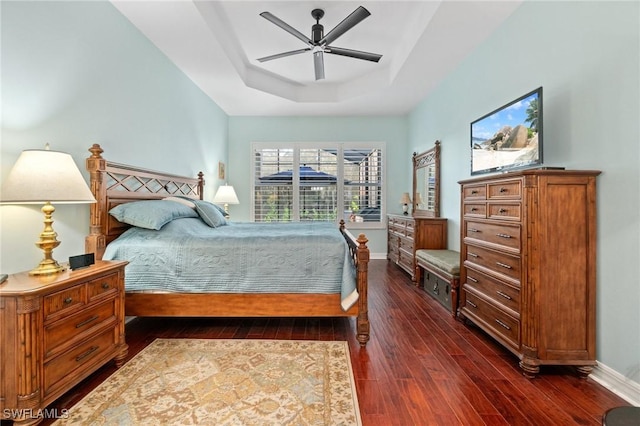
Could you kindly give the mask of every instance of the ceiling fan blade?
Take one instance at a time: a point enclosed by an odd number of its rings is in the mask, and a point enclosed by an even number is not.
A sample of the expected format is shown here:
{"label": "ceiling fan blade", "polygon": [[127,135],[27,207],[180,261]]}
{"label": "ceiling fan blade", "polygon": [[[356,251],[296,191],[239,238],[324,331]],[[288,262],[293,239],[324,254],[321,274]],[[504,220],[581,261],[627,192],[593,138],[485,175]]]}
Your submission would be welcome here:
{"label": "ceiling fan blade", "polygon": [[284,30],[293,35],[304,42],[312,46],[313,46],[313,42],[310,39],[300,32],[286,23],[269,12],[264,12],[260,13],[260,17],[261,16]]}
{"label": "ceiling fan blade", "polygon": [[300,49],[281,53],[260,58],[256,59],[260,62],[264,62],[268,61],[298,54],[306,52],[312,49],[310,48],[303,48],[305,49]]}
{"label": "ceiling fan blade", "polygon": [[366,52],[355,50],[336,47],[330,46],[325,47],[325,52],[328,53],[360,59],[377,62],[381,59],[382,55]]}
{"label": "ceiling fan blade", "polygon": [[319,51],[314,52],[313,57],[314,55],[314,62],[315,78],[316,80],[320,80],[325,78],[324,69],[323,53],[320,49]]}
{"label": "ceiling fan blade", "polygon": [[319,41],[317,45],[327,45],[342,35],[347,31],[360,22],[372,14],[365,8],[360,5],[357,9],[348,16]]}

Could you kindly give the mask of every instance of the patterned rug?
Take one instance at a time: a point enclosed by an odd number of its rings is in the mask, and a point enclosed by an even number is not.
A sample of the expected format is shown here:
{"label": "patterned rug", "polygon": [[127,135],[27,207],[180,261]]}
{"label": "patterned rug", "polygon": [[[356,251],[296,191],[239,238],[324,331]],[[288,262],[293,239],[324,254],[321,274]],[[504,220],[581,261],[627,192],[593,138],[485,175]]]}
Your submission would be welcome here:
{"label": "patterned rug", "polygon": [[347,342],[337,341],[220,340],[201,339],[157,339],[138,354],[69,410],[69,418],[59,420],[56,425],[80,424],[85,425],[349,425],[361,425],[361,422]]}

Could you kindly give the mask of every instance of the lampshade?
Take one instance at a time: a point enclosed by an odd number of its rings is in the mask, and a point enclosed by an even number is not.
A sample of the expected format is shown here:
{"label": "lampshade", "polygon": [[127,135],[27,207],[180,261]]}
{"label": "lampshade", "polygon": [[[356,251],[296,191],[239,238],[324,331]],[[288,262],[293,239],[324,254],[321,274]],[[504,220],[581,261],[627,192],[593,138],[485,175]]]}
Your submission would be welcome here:
{"label": "lampshade", "polygon": [[406,193],[403,193],[400,201],[401,204],[410,204],[411,202],[410,196],[408,192],[404,192]]}
{"label": "lampshade", "polygon": [[218,189],[214,197],[213,202],[221,204],[239,204],[239,200],[232,185],[221,185]]}
{"label": "lampshade", "polygon": [[2,183],[0,195],[0,203],[7,204],[41,204],[45,202],[62,203],[92,203],[96,201],[73,159],[69,154],[57,151],[45,150],[25,150],[21,154],[7,177]]}
{"label": "lampshade", "polygon": [[417,205],[423,204],[422,203],[421,195],[420,193],[416,193],[415,196],[415,201]]}
{"label": "lampshade", "polygon": [[53,229],[52,215],[56,208],[50,203],[92,203],[96,201],[71,156],[62,152],[47,150],[25,150],[21,154],[7,177],[2,183],[0,195],[0,204],[43,204],[41,210],[45,217],[44,224],[44,229],[40,234],[40,240],[35,244],[44,252],[44,258],[37,267],[29,272],[32,275],[44,275],[57,273],[62,271],[66,268],[59,264],[52,256],[53,249],[61,243],[57,239],[57,234]]}

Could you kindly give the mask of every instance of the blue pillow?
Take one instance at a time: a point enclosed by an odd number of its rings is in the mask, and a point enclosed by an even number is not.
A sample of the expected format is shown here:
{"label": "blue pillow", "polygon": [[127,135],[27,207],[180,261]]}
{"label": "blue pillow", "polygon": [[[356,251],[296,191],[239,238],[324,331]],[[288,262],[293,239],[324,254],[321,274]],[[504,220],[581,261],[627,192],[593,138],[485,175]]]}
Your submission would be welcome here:
{"label": "blue pillow", "polygon": [[196,206],[196,211],[204,222],[211,227],[215,228],[221,226],[223,226],[227,224],[226,220],[224,216],[221,212],[219,207],[212,203],[206,201],[200,200],[192,200]]}
{"label": "blue pillow", "polygon": [[198,217],[197,212],[183,204],[174,201],[166,200],[146,200],[121,204],[111,209],[109,212],[118,221],[142,228],[158,230],[167,223],[175,219],[189,217]]}

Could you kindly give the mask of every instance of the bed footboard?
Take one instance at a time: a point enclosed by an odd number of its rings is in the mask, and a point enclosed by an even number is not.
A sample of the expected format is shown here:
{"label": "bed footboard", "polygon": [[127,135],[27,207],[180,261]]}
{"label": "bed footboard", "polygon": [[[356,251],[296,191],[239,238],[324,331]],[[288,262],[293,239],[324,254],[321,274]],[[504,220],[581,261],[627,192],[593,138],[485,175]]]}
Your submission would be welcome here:
{"label": "bed footboard", "polygon": [[340,231],[344,237],[349,247],[350,255],[356,269],[356,284],[359,295],[358,304],[358,313],[356,318],[357,332],[357,339],[362,346],[366,345],[370,337],[370,325],[368,315],[368,265],[370,257],[370,252],[366,244],[368,240],[364,234],[359,234],[357,239],[346,229],[344,220],[340,220]]}

